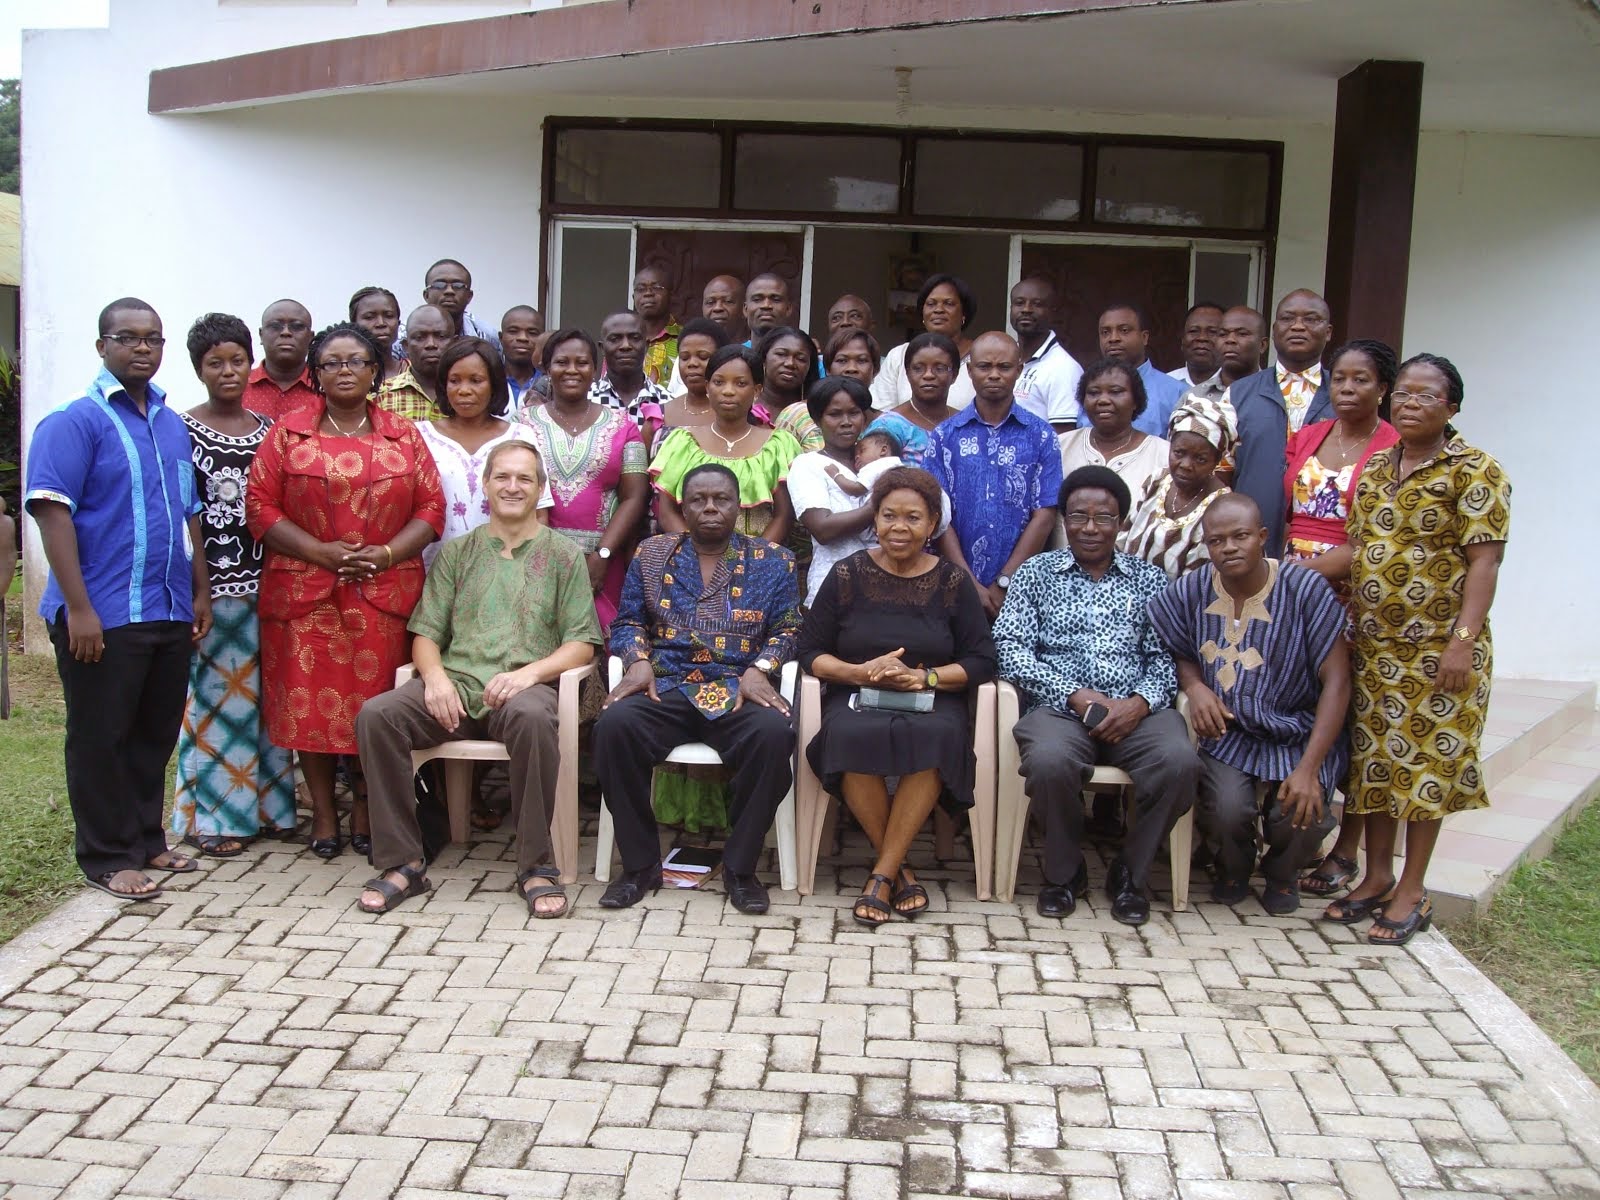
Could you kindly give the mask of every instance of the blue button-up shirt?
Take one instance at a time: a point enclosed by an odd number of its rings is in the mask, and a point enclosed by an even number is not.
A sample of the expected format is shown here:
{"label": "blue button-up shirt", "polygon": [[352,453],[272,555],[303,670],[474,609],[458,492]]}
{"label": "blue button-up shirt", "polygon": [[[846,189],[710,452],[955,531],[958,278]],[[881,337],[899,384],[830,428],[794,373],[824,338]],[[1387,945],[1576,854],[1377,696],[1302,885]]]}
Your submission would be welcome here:
{"label": "blue button-up shirt", "polygon": [[934,475],[951,499],[952,526],[975,578],[986,587],[1000,574],[1030,518],[1039,509],[1055,507],[1062,480],[1061,458],[1057,437],[1047,423],[1014,402],[1001,423],[991,426],[982,418],[977,402],[940,424],[931,435],[923,466]]}
{"label": "blue button-up shirt", "polygon": [[[1147,405],[1144,411],[1133,420],[1132,427],[1153,437],[1167,439],[1171,415],[1181,402],[1187,388],[1184,384],[1160,371],[1147,358],[1136,370],[1146,390]],[[1090,424],[1086,411],[1079,404],[1077,416],[1078,427],[1083,428]]]}
{"label": "blue button-up shirt", "polygon": [[1033,707],[1043,704],[1065,713],[1070,695],[1086,687],[1117,700],[1137,694],[1145,698],[1152,712],[1170,706],[1177,687],[1175,666],[1148,616],[1148,602],[1167,588],[1169,581],[1163,570],[1126,553],[1115,552],[1112,563],[1098,581],[1080,567],[1069,549],[1036,555],[1018,568],[993,629],[1001,677],[1015,684]]}
{"label": "blue button-up shirt", "polygon": [[[103,368],[83,396],[58,408],[41,420],[29,444],[26,502],[53,501],[66,505],[72,514],[81,569],[89,599],[105,629],[147,621],[193,620],[192,547],[187,522],[201,507],[195,485],[189,434],[181,418],[166,405],[164,391],[152,384],[146,387],[146,411],[142,416],[118,380]],[[47,621],[56,621],[66,600],[52,571],[38,610]]]}

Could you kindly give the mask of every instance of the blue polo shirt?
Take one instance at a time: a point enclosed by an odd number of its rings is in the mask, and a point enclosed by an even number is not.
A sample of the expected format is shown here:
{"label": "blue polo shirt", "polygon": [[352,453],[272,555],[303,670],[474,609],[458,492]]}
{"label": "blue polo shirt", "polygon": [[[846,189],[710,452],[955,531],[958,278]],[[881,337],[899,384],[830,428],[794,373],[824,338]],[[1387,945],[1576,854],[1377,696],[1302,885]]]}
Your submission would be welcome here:
{"label": "blue polo shirt", "polygon": [[[1131,427],[1153,437],[1167,439],[1171,415],[1181,401],[1187,386],[1162,372],[1147,359],[1136,369],[1146,389],[1147,405],[1146,410],[1133,420]],[[1077,415],[1078,428],[1087,427],[1090,423],[1083,406],[1079,405]]]}
{"label": "blue polo shirt", "polygon": [[[153,384],[146,386],[146,412],[142,416],[116,378],[103,368],[84,395],[50,412],[38,425],[28,446],[26,505],[42,499],[65,504],[71,511],[78,544],[78,557],[88,596],[105,629],[141,622],[193,619],[191,543],[186,520],[201,510],[194,479],[190,439],[182,419],[165,404],[165,393]],[[39,614],[51,623],[64,615],[65,598],[52,571],[41,600]]]}
{"label": "blue polo shirt", "polygon": [[940,424],[931,434],[923,465],[934,476],[951,499],[951,522],[975,578],[987,588],[1000,573],[1034,511],[1055,507],[1063,478],[1059,442],[1051,426],[1014,401],[1006,417],[993,427],[984,421],[976,402]]}

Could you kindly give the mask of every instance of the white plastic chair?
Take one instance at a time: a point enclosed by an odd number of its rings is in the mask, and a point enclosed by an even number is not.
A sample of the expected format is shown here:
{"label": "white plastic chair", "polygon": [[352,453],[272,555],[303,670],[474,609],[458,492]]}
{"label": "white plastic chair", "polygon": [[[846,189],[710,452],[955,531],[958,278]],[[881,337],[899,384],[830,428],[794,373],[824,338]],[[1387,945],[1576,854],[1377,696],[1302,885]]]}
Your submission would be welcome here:
{"label": "white plastic chair", "polygon": [[[812,894],[822,838],[835,800],[825,791],[806,758],[805,747],[820,728],[821,682],[811,675],[802,677],[796,727],[798,756],[797,787],[797,821],[800,838],[800,895]],[[970,823],[977,899],[991,899],[996,811],[995,736],[996,687],[990,682],[977,687],[973,700],[975,720],[974,747],[977,763]],[[954,838],[954,826],[937,805],[934,811],[937,850],[941,857],[949,857]]]}
{"label": "white plastic chair", "polygon": [[[1020,755],[1012,729],[1020,718],[1020,696],[1013,685],[1003,681],[998,685],[997,711],[997,778],[994,889],[997,899],[1008,902],[1013,899],[1022,845],[1028,820],[1029,803],[1020,769]],[[1193,807],[1177,821],[1169,836],[1172,906],[1175,911],[1186,911],[1188,903],[1194,823]],[[1131,787],[1133,781],[1124,770],[1100,764],[1093,769],[1087,786]],[[1188,726],[1187,702],[1180,693],[1177,708]],[[1194,736],[1191,726],[1188,732],[1192,743]]]}
{"label": "white plastic chair", "polygon": [[[551,846],[563,884],[576,883],[578,866],[578,772],[579,698],[581,682],[597,670],[592,663],[563,672],[558,681],[558,744],[559,760],[556,795],[552,800]],[[470,842],[472,831],[470,815],[475,761],[508,761],[509,755],[504,744],[495,740],[460,739],[412,752],[413,772],[434,759],[443,760],[446,802],[452,841],[465,846]],[[414,664],[406,664],[396,672],[396,688],[407,682],[415,673]]]}
{"label": "white plastic chair", "polygon": [[[796,891],[796,787],[792,784],[776,813],[773,831],[777,843],[781,890]],[[609,883],[614,852],[614,824],[610,808],[602,799],[596,847],[595,878],[600,883]],[[663,761],[677,764],[711,766],[722,766],[721,758],[709,745],[699,742],[686,742],[675,747]],[[793,712],[798,668],[797,662],[791,661],[781,667],[779,691]],[[614,689],[621,681],[622,667],[619,657],[609,658],[609,688]]]}

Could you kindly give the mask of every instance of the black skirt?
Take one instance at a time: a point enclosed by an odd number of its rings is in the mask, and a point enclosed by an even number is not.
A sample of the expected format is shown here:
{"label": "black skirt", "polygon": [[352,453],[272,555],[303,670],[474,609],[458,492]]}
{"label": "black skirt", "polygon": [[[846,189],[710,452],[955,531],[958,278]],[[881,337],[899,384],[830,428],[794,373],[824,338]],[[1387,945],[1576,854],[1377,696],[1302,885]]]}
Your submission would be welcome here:
{"label": "black skirt", "polygon": [[939,770],[943,788],[941,803],[949,809],[968,810],[974,803],[975,756],[968,692],[938,692],[932,712],[916,713],[850,710],[847,702],[856,689],[831,685],[823,699],[820,729],[806,748],[809,763],[829,794],[842,798],[841,779],[847,773],[884,777],[904,776],[931,769]]}

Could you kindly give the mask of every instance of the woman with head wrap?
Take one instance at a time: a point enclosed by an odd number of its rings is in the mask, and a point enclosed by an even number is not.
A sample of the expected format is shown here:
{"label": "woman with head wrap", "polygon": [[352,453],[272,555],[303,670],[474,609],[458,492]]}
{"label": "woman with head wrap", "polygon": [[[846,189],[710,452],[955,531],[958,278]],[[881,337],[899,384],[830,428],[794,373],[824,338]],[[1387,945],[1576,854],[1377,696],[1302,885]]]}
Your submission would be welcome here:
{"label": "woman with head wrap", "polygon": [[1229,491],[1213,474],[1237,441],[1237,423],[1231,404],[1219,398],[1206,398],[1191,393],[1173,414],[1168,426],[1168,472],[1156,480],[1134,511],[1120,548],[1163,569],[1174,580],[1209,560],[1202,538],[1201,519],[1216,497]]}

